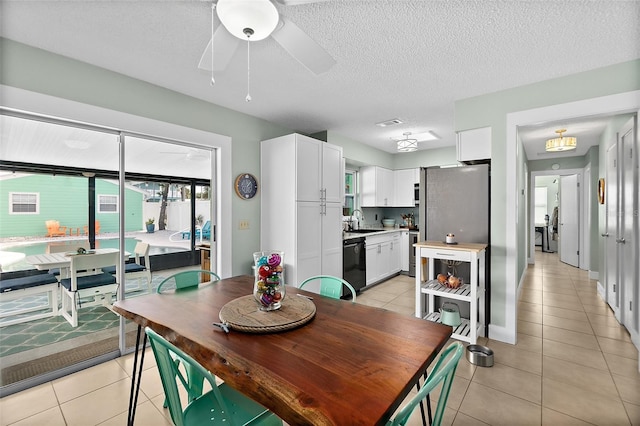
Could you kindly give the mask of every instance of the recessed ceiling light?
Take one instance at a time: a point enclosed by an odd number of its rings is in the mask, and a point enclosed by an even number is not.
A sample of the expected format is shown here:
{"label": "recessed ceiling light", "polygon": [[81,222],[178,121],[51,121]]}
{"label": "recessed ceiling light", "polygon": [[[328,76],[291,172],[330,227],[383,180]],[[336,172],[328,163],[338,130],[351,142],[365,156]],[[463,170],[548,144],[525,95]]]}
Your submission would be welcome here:
{"label": "recessed ceiling light", "polygon": [[70,148],[74,149],[85,150],[89,148],[91,144],[87,141],[83,140],[81,140],[68,139],[64,141],[64,144]]}
{"label": "recessed ceiling light", "polygon": [[397,118],[393,118],[395,119],[392,119],[376,123],[376,126],[382,127],[386,127],[396,125],[401,124],[404,122],[403,121]]}

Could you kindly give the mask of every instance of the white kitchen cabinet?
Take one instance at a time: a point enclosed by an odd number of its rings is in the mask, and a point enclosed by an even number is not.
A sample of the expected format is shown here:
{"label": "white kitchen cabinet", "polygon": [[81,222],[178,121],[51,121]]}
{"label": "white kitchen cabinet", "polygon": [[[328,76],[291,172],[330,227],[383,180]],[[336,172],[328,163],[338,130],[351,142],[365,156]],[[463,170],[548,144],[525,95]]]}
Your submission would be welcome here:
{"label": "white kitchen cabinet", "polygon": [[303,135],[293,134],[261,142],[261,249],[284,251],[285,281],[288,285],[297,285],[310,276],[324,274],[342,277],[342,211],[344,174],[341,148]]}
{"label": "white kitchen cabinet", "polygon": [[[420,169],[402,169],[394,171],[395,179],[395,192],[394,207],[415,207],[415,196],[416,170]],[[418,183],[419,181],[419,174],[418,176]]]}
{"label": "white kitchen cabinet", "polygon": [[[427,241],[416,245],[416,276],[415,280],[416,302],[416,317],[440,323],[440,312],[435,309],[435,297],[452,299],[457,303],[467,303],[469,307],[469,318],[462,318],[462,323],[453,329],[452,337],[473,344],[477,343],[477,336],[484,336],[485,274],[485,256],[486,244],[461,243],[457,245],[448,245],[441,242]],[[440,259],[470,263],[470,283],[464,283],[456,289],[451,289],[443,286],[437,281],[434,262]],[[425,271],[422,259],[429,265]]]}
{"label": "white kitchen cabinet", "polygon": [[476,129],[461,131],[457,133],[457,139],[456,143],[457,149],[457,161],[462,162],[472,162],[480,160],[486,160],[491,158],[491,137],[492,139],[491,127],[485,127]]}
{"label": "white kitchen cabinet", "polygon": [[401,231],[400,240],[400,267],[401,271],[405,272],[409,272],[409,230],[405,231]]}
{"label": "white kitchen cabinet", "polygon": [[360,168],[361,196],[361,207],[390,207],[394,206],[395,177],[394,172],[395,171],[376,166],[368,166]]}
{"label": "white kitchen cabinet", "polygon": [[401,271],[401,253],[402,249],[401,244],[401,237],[400,232],[396,232],[392,234],[392,238],[390,242],[390,249],[389,260],[390,258],[389,267],[389,275],[395,275]]}
{"label": "white kitchen cabinet", "polygon": [[400,231],[374,235],[370,235],[366,236],[365,244],[366,262],[366,285],[370,285],[384,280],[400,272]]}

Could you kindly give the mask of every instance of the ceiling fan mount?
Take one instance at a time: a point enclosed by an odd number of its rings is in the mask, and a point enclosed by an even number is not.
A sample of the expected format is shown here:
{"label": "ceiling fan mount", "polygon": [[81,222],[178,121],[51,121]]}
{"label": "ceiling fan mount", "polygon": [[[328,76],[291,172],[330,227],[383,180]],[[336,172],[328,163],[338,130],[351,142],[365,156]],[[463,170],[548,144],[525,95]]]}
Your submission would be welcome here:
{"label": "ceiling fan mount", "polygon": [[[293,57],[315,74],[321,74],[328,71],[336,62],[326,51],[323,47],[310,37],[300,28],[280,13],[271,0],[218,0],[212,6],[212,37],[199,62],[198,68],[209,71],[221,71],[225,69],[237,50],[240,40],[255,42],[271,37]],[[321,2],[327,0],[274,0],[284,6],[290,6]],[[213,15],[217,15],[221,24],[214,31]]]}

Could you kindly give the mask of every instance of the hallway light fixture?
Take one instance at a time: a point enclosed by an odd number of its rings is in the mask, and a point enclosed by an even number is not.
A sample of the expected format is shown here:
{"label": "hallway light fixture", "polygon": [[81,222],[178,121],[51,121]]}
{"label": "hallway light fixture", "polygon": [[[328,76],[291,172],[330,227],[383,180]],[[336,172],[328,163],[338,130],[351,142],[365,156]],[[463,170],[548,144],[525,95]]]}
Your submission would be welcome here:
{"label": "hallway light fixture", "polygon": [[559,136],[555,138],[547,140],[545,150],[548,152],[558,152],[567,151],[571,150],[576,149],[577,143],[577,139],[574,137],[564,137],[563,133],[567,131],[566,129],[560,129],[555,131]]}

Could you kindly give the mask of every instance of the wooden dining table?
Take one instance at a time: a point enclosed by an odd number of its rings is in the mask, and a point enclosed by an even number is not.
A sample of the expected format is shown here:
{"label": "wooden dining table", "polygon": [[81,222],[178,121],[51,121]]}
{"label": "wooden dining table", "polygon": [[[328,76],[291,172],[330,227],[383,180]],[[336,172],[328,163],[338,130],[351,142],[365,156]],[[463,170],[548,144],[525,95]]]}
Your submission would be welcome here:
{"label": "wooden dining table", "polygon": [[[228,278],[190,290],[137,297],[116,302],[112,308],[122,316],[137,323],[139,341],[143,336],[142,327],[150,327],[234,388],[268,408],[290,425],[370,425],[385,424],[402,402],[451,335],[452,328],[383,309],[325,297],[287,285],[282,309],[286,308],[287,298],[295,298],[298,293],[311,297],[316,309],[314,317],[308,322],[294,329],[269,333],[254,333],[232,329],[227,333],[212,324],[220,321],[219,313],[226,304],[252,293],[254,278],[248,275]],[[144,356],[142,350],[139,364],[137,348],[132,379],[138,383],[132,384],[129,423],[133,425],[137,395]]]}

